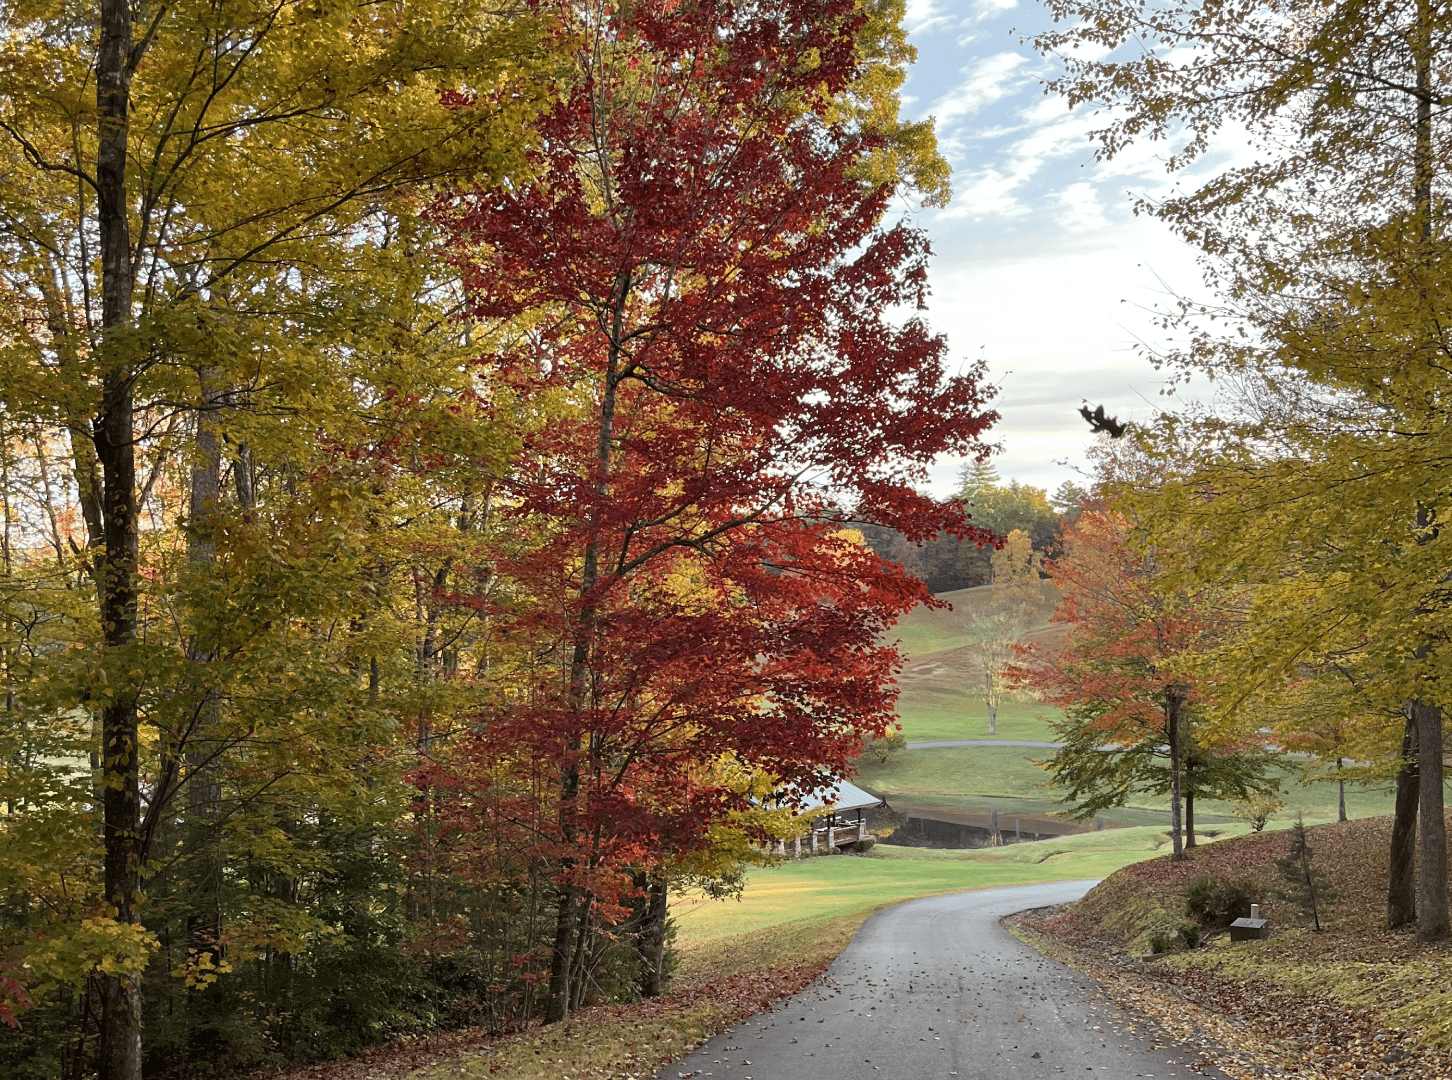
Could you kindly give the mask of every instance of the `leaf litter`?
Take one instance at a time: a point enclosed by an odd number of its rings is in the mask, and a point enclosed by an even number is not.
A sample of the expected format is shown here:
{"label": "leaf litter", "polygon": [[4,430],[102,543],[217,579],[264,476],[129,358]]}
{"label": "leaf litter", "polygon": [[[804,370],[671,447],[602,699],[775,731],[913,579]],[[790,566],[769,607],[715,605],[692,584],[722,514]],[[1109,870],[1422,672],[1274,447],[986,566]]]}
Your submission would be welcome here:
{"label": "leaf litter", "polygon": [[[1452,943],[1417,944],[1410,932],[1384,929],[1389,817],[1314,827],[1311,831],[1316,863],[1326,872],[1336,893],[1320,934],[1304,927],[1294,906],[1277,896],[1274,860],[1284,855],[1291,841],[1284,832],[1261,833],[1191,850],[1188,862],[1174,865],[1167,857],[1132,865],[1112,875],[1077,904],[1025,913],[1005,921],[1013,931],[1049,955],[1098,979],[1115,1003],[1150,1015],[1168,1034],[1196,1048],[1208,1062],[1237,1078],[1281,1077],[1372,1080],[1433,1080],[1452,1076]],[[1143,955],[1144,927],[1174,919],[1185,923],[1184,889],[1192,879],[1204,877],[1247,880],[1256,886],[1273,934],[1268,940],[1231,944],[1224,933],[1211,934],[1199,948],[1148,958]]]}
{"label": "leaf litter", "polygon": [[829,919],[803,920],[799,926],[776,927],[770,935],[739,935],[685,953],[671,988],[663,998],[627,1004],[597,1005],[581,1010],[563,1024],[546,1027],[535,1022],[524,1030],[501,1034],[477,1027],[418,1039],[399,1040],[356,1057],[269,1075],[268,1080],[451,1080],[462,1076],[495,1080],[646,1080],[722,1031],[788,997],[819,978],[870,911]]}

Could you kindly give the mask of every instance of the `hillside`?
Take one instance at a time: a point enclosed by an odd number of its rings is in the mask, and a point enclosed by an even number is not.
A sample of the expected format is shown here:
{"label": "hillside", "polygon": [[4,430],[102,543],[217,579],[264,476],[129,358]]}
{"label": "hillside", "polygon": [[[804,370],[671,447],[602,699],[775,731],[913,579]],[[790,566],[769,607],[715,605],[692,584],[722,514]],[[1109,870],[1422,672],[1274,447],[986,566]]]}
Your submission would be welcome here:
{"label": "hillside", "polygon": [[[931,655],[959,649],[973,643],[972,625],[974,617],[990,602],[999,586],[985,585],[941,593],[936,597],[952,606],[950,610],[919,607],[905,615],[889,633],[900,641],[903,651],[916,662]],[[1038,583],[1039,601],[1037,605],[1038,623],[1030,637],[1045,632],[1049,626],[1049,618],[1058,599],[1058,591],[1051,581],[1043,580]]]}
{"label": "hillside", "polygon": [[[1323,914],[1324,931],[1314,933],[1282,891],[1273,860],[1286,854],[1291,838],[1285,831],[1229,839],[1197,850],[1179,867],[1163,857],[1128,866],[1114,873],[1068,910],[1023,920],[1018,927],[1050,953],[1105,980],[1118,1001],[1168,1013],[1217,1042],[1229,1057],[1250,1055],[1243,1075],[1396,1077],[1400,1080],[1429,1080],[1452,1072],[1452,944],[1416,945],[1409,933],[1384,930],[1389,817],[1313,827],[1310,831],[1315,864],[1326,873],[1335,894]],[[1273,931],[1269,940],[1231,944],[1224,932],[1212,930],[1196,949],[1184,948],[1177,930],[1195,921],[1187,915],[1186,892],[1195,881],[1243,884],[1245,893],[1258,899]],[[1140,960],[1158,930],[1181,947],[1150,964]]]}
{"label": "hillside", "polygon": [[[902,618],[885,637],[896,641],[907,660],[897,679],[900,687],[899,709],[908,740],[977,739],[985,738],[1046,740],[1052,738],[1051,728],[1039,718],[1056,719],[1059,713],[1027,698],[1005,701],[1000,705],[998,731],[990,737],[981,692],[983,670],[978,650],[973,647],[972,618],[993,596],[998,587],[991,585],[942,593],[939,598],[952,605],[952,610],[936,610],[919,607]],[[1052,642],[1063,636],[1067,628],[1047,623],[1059,595],[1050,581],[1039,582],[1038,622],[1022,640]]]}

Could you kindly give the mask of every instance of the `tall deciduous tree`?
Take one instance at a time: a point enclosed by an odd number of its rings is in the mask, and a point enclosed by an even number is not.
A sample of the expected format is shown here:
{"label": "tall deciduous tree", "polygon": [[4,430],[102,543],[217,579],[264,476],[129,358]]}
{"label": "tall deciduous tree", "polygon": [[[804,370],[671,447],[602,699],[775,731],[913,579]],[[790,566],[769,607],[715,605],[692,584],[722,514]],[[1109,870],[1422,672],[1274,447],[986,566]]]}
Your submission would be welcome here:
{"label": "tall deciduous tree", "polygon": [[580,961],[591,908],[612,903],[611,878],[624,865],[659,865],[668,851],[691,851],[723,812],[743,805],[744,793],[712,777],[712,762],[735,759],[800,792],[843,772],[864,741],[892,721],[894,652],[874,636],[925,595],[921,585],[835,533],[850,520],[890,526],[912,537],[977,535],[957,504],[936,505],[912,487],[936,453],[981,454],[978,436],[992,421],[976,371],[948,377],[944,343],[915,315],[893,322],[886,312],[925,304],[927,244],[912,228],[881,223],[891,197],[903,184],[939,175],[926,129],[900,123],[890,94],[904,58],[899,6],[795,0],[768,10],[706,1],[684,5],[650,2],[570,16],[578,48],[571,86],[544,120],[529,182],[461,196],[438,212],[452,221],[469,271],[472,313],[521,327],[479,360],[518,396],[562,403],[558,417],[529,440],[508,484],[508,515],[547,541],[504,568],[532,598],[516,623],[547,644],[551,680],[534,683],[529,704],[492,717],[479,736],[482,762],[503,745],[523,747],[554,770],[554,823],[548,837],[558,886],[548,1020],[562,1020],[580,997]]}
{"label": "tall deciduous tree", "polygon": [[1016,528],[1008,534],[1002,547],[992,554],[991,565],[993,578],[988,599],[969,608],[965,624],[980,667],[981,689],[987,712],[989,735],[996,734],[997,713],[1006,693],[1010,690],[1002,669],[1014,657],[1014,647],[1028,631],[1041,624],[1041,610],[1045,607],[1041,586],[1042,557],[1033,549],[1029,536]]}
{"label": "tall deciduous tree", "polygon": [[[368,5],[144,4],[100,0],[99,4],[12,5],[0,71],[0,207],[7,283],[41,318],[6,312],[4,377],[10,406],[68,431],[84,518],[101,644],[87,700],[100,716],[105,896],[121,938],[136,937],[155,829],[170,782],[142,791],[139,705],[160,669],[139,629],[141,507],[177,415],[192,405],[214,415],[229,378],[249,369],[248,349],[219,348],[218,326],[278,298],[266,284],[372,238],[365,210],[402,185],[445,175],[501,173],[517,160],[521,129],[547,88],[521,62],[539,40],[537,24],[435,5],[385,11]],[[142,1067],[140,972],[114,963],[103,973],[102,1075],[110,1080],[136,1080]],[[467,87],[472,106],[445,108],[440,96]],[[198,466],[209,472],[215,446],[198,444]]]}
{"label": "tall deciduous tree", "polygon": [[1063,763],[1075,797],[1105,798],[1097,788],[1111,788],[1113,798],[1122,800],[1142,780],[1137,773],[1115,773],[1111,754],[1086,771],[1083,767],[1099,744],[1163,750],[1167,757],[1174,860],[1183,859],[1184,746],[1187,708],[1198,700],[1202,690],[1185,665],[1189,654],[1212,642],[1212,622],[1204,598],[1165,589],[1153,558],[1136,553],[1131,546],[1131,523],[1119,513],[1101,509],[1084,513],[1064,537],[1065,554],[1048,565],[1050,574],[1063,595],[1052,619],[1071,625],[1067,641],[1053,651],[1033,644],[1021,650],[1023,661],[1012,670],[1015,680],[1069,716],[1066,733],[1076,737],[1055,760]]}
{"label": "tall deciduous tree", "polygon": [[[1187,299],[1169,318],[1190,328],[1190,345],[1169,361],[1240,377],[1250,391],[1239,415],[1172,427],[1178,455],[1206,466],[1170,499],[1166,514],[1191,517],[1211,540],[1201,580],[1227,577],[1265,590],[1255,636],[1262,656],[1235,669],[1243,691],[1288,675],[1308,657],[1316,666],[1341,653],[1360,657],[1377,713],[1386,718],[1384,755],[1396,758],[1406,712],[1422,764],[1440,773],[1446,703],[1445,566],[1439,512],[1446,499],[1441,463],[1447,454],[1445,261],[1451,141],[1443,113],[1448,72],[1438,60],[1452,31],[1452,10],[1427,0],[1323,5],[1277,0],[1234,9],[1177,4],[1145,8],[1112,0],[1073,0],[1055,7],[1073,25],[1039,39],[1070,68],[1058,85],[1075,101],[1095,101],[1115,114],[1099,135],[1108,155],[1139,139],[1178,139],[1169,168],[1182,169],[1232,126],[1250,132],[1257,160],[1186,188],[1152,209],[1208,254],[1205,265],[1223,297],[1213,314],[1227,333],[1203,320],[1208,308]],[[1422,866],[1418,937],[1433,941],[1448,935],[1442,788],[1422,784],[1415,799],[1404,767],[1390,877],[1394,893],[1408,880],[1415,823],[1406,817],[1420,800]],[[1392,922],[1405,918],[1407,903],[1391,897]]]}

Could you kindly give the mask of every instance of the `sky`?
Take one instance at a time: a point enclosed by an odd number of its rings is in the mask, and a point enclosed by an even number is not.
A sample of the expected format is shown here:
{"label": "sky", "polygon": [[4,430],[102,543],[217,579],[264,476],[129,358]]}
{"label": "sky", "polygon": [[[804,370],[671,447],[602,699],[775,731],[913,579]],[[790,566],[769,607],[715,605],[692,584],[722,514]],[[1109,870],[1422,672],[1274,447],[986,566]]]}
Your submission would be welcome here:
{"label": "sky", "polygon": [[[1163,340],[1151,313],[1173,293],[1202,293],[1195,253],[1155,220],[1133,216],[1134,198],[1168,189],[1162,145],[1138,146],[1111,162],[1097,162],[1088,132],[1097,125],[1087,107],[1070,112],[1063,100],[1045,95],[1043,84],[1059,67],[1018,40],[1053,25],[1047,11],[1034,0],[909,0],[906,24],[919,56],[903,89],[903,115],[912,119],[935,116],[940,149],[953,167],[953,197],[946,209],[911,208],[911,217],[929,234],[934,252],[928,321],[947,336],[956,363],[985,358],[1002,420],[989,436],[1004,448],[992,460],[1000,475],[1048,489],[1074,478],[1092,436],[1077,410],[1082,403],[1103,404],[1110,415],[1142,421],[1173,402],[1160,396],[1167,380],[1136,347]],[[961,461],[944,459],[932,469],[932,489],[939,497],[951,493]],[[1194,381],[1175,392],[1193,397],[1199,388]]]}

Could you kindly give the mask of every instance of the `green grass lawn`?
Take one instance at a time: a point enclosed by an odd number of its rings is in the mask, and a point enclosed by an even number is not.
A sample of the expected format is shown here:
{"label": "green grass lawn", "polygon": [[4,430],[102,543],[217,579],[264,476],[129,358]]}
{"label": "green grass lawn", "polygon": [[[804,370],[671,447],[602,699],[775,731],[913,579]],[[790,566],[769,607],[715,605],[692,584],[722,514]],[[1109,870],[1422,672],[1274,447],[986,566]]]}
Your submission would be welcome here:
{"label": "green grass lawn", "polygon": [[756,932],[783,924],[827,919],[869,911],[888,903],[936,893],[1008,885],[1103,877],[1125,865],[1165,853],[1168,836],[1156,827],[1114,830],[992,849],[944,851],[878,845],[867,857],[842,856],[810,858],[751,871],[741,900],[716,901],[684,897],[672,906],[679,946],[687,949],[725,937]]}
{"label": "green grass lawn", "polygon": [[1039,753],[1046,757],[1053,751],[1036,752],[1014,747],[972,747],[900,751],[884,763],[865,761],[860,768],[857,782],[877,793],[968,795],[983,795],[1004,798],[1055,798],[1056,794],[1040,787],[1050,775],[1030,762],[1030,756]]}
{"label": "green grass lawn", "polygon": [[899,623],[886,633],[885,640],[896,639],[902,652],[910,657],[919,658],[938,652],[973,644],[975,639],[965,631],[955,631],[940,626],[925,623],[916,625]]}
{"label": "green grass lawn", "polygon": [[[1059,790],[1042,786],[1050,774],[1032,764],[1030,757],[1047,758],[1053,751],[1035,751],[1009,747],[976,747],[902,751],[883,764],[872,761],[862,763],[856,782],[893,802],[894,794],[916,806],[941,805],[947,808],[982,809],[997,808],[1002,812],[1043,813],[1064,811]],[[1334,784],[1297,784],[1298,768],[1292,763],[1283,778],[1282,797],[1286,804],[1276,818],[1290,822],[1300,811],[1310,823],[1336,820],[1337,791]],[[1137,794],[1127,807],[1106,811],[1105,816],[1117,823],[1150,825],[1168,821],[1168,798]],[[1392,794],[1389,786],[1371,790],[1347,786],[1348,816],[1358,818],[1384,815],[1392,812]],[[1200,799],[1195,805],[1197,826],[1233,821],[1234,808],[1227,802]]]}
{"label": "green grass lawn", "polygon": [[986,707],[981,696],[964,690],[916,689],[905,691],[897,702],[904,736],[910,741],[990,739],[1053,741],[1054,735],[1051,723],[1039,717],[1059,718],[1059,711],[1032,701],[1007,701],[1000,706],[995,735],[989,735]]}
{"label": "green grass lawn", "polygon": [[[903,617],[886,635],[889,640],[896,638],[908,656],[918,659],[940,651],[959,647],[973,643],[972,614],[993,597],[995,587],[990,585],[942,593],[938,598],[948,602],[953,610],[917,608]],[[1052,582],[1046,580],[1039,582],[1039,595],[1037,627],[1046,625],[1059,596]]]}

